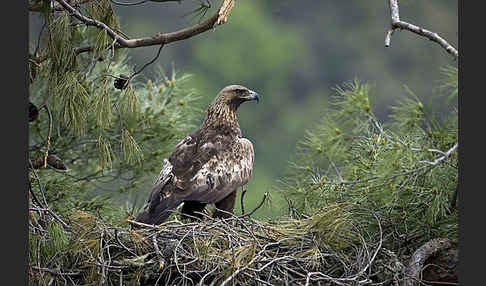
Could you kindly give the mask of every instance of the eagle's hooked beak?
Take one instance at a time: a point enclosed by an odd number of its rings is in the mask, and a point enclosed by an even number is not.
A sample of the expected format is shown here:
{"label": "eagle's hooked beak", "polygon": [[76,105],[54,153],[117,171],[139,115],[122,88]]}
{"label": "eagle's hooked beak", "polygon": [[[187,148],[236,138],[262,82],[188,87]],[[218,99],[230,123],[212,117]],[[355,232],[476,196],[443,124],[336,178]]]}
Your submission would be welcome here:
{"label": "eagle's hooked beak", "polygon": [[255,92],[250,90],[249,93],[249,95],[245,98],[245,102],[246,101],[256,100],[258,104],[260,98],[259,94]]}

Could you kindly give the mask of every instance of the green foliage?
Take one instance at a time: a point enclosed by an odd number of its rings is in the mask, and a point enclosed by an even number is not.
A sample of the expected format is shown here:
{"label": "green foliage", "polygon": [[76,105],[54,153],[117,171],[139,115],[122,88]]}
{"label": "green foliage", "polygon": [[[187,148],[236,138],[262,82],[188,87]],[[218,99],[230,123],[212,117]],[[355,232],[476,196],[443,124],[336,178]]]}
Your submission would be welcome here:
{"label": "green foliage", "polygon": [[[352,80],[356,76],[375,86],[373,113],[383,120],[389,111],[389,106],[405,94],[397,87],[406,84],[418,94],[424,103],[429,103],[431,85],[441,76],[438,67],[451,63],[451,57],[438,46],[414,34],[406,32],[394,35],[389,49],[381,49],[385,36],[380,32],[389,19],[387,4],[379,1],[266,1],[236,1],[226,24],[218,26],[215,30],[187,40],[165,46],[158,63],[165,66],[175,63],[177,67],[194,75],[192,83],[203,97],[200,101],[204,109],[218,91],[227,84],[240,83],[257,91],[263,97],[258,105],[244,106],[237,111],[243,135],[254,143],[256,154],[254,174],[248,185],[247,208],[255,207],[270,184],[282,175],[291,154],[295,151],[296,142],[305,135],[304,130],[308,129],[320,119],[322,108],[328,100],[330,88],[344,81]],[[149,36],[193,25],[200,18],[183,17],[186,13],[198,9],[204,0],[199,1],[181,1],[181,5],[155,5],[149,2],[135,9],[117,9],[123,31],[132,36]],[[443,1],[413,1],[413,5],[400,4],[408,20],[437,33],[457,48],[457,1]],[[134,62],[141,66],[156,53],[156,47],[130,50]],[[286,208],[274,203],[273,207],[262,207],[255,213],[256,217],[275,217],[286,213]],[[215,13],[223,1],[210,1],[212,7],[207,13],[203,20]],[[156,65],[147,68],[143,73],[149,73]],[[275,203],[282,198],[274,193]]]}
{"label": "green foliage", "polygon": [[[86,135],[87,129],[88,117],[89,113],[87,112],[89,105],[89,95],[86,89],[79,81],[75,72],[68,72],[63,79],[63,83],[58,90],[57,98],[58,98],[61,104],[58,110],[60,114],[60,123],[71,130],[78,136]],[[98,99],[98,101],[103,101]]]}
{"label": "green foliage", "polygon": [[[40,197],[42,188],[48,198],[49,207],[67,216],[77,209],[96,212],[106,210],[105,216],[120,218],[127,215],[118,206],[114,214],[108,214],[110,204],[121,204],[130,198],[130,214],[136,210],[133,196],[145,197],[146,194],[136,194],[141,186],[146,193],[150,188],[146,188],[160,169],[163,158],[167,157],[174,145],[194,127],[194,120],[202,113],[195,103],[199,96],[189,86],[190,75],[178,75],[174,69],[169,75],[160,70],[155,79],[144,82],[139,78],[132,78],[126,89],[120,90],[113,85],[115,78],[122,74],[132,75],[133,70],[125,51],[110,49],[112,40],[97,28],[73,24],[68,13],[45,13],[46,26],[45,44],[40,45],[38,54],[46,55],[46,59],[31,65],[36,69],[30,88],[30,101],[39,106],[46,104],[46,109],[41,109],[38,119],[29,125],[29,158],[33,161],[48,154],[53,154],[60,158],[67,167],[67,171],[54,170],[51,165],[37,170],[38,179],[32,181],[33,191]],[[115,30],[119,28],[117,17],[113,12],[109,1],[91,1],[86,8],[90,16],[107,24]],[[81,47],[94,44],[95,51],[74,56],[74,47]],[[57,191],[62,200],[49,197]]]}
{"label": "green foliage", "polygon": [[[335,100],[320,123],[308,131],[307,135],[298,145],[296,155],[286,176],[278,187],[297,214],[314,217],[330,206],[345,203],[352,206],[348,211],[353,214],[348,218],[354,223],[365,223],[367,229],[377,231],[379,222],[371,215],[376,215],[381,222],[384,232],[391,234],[396,239],[388,242],[394,246],[417,234],[420,238],[413,242],[419,244],[433,237],[442,236],[457,240],[457,215],[452,199],[457,183],[457,150],[455,145],[458,141],[457,112],[451,112],[446,119],[432,121],[418,98],[411,93],[410,97],[400,101],[392,108],[391,121],[384,125],[380,124],[370,108],[372,93],[370,86],[356,81],[336,88],[337,94]],[[449,78],[449,85],[453,86],[453,79]]]}
{"label": "green foliage", "polygon": [[72,39],[70,24],[70,16],[66,13],[64,13],[60,16],[53,19],[51,15],[46,17],[46,21],[48,24],[48,28],[51,36],[50,36],[48,41],[47,52],[50,58],[50,69],[52,69],[53,73],[51,73],[51,87],[54,87],[58,82],[55,81],[56,77],[71,69],[74,63],[74,52],[71,39]]}
{"label": "green foliage", "polygon": [[29,250],[30,257],[30,261],[34,264],[47,264],[55,259],[62,261],[65,254],[69,248],[69,241],[68,236],[66,232],[61,224],[57,222],[53,222],[48,225],[46,237],[47,235],[47,239],[41,239],[40,236],[31,233],[29,238],[30,252]]}
{"label": "green foliage", "polygon": [[[336,88],[332,104],[325,112],[321,123],[310,129],[298,146],[289,174],[279,187],[289,203],[291,217],[270,223],[236,219],[234,227],[218,220],[199,224],[182,225],[177,219],[169,222],[172,238],[168,239],[152,228],[139,232],[126,229],[125,219],[132,216],[136,208],[133,197],[139,195],[145,199],[153,177],[177,141],[194,127],[194,119],[201,119],[197,93],[191,89],[190,76],[160,71],[152,80],[133,78],[126,89],[118,90],[113,85],[114,78],[133,71],[125,52],[109,48],[113,42],[103,30],[74,23],[67,13],[45,13],[47,28],[46,44],[39,52],[48,59],[29,66],[35,70],[30,88],[30,100],[38,106],[46,102],[53,119],[42,109],[37,121],[29,123],[29,158],[33,160],[48,153],[58,155],[68,167],[68,171],[54,170],[51,166],[30,172],[31,195],[39,199],[32,202],[29,236],[29,264],[41,268],[29,272],[32,283],[42,285],[65,285],[64,277],[45,270],[80,271],[72,278],[87,284],[100,281],[102,277],[99,260],[103,251],[126,268],[122,271],[108,269],[110,283],[137,281],[147,272],[159,279],[162,265],[148,237],[160,239],[159,246],[175,240],[198,259],[184,257],[184,270],[192,274],[217,270],[214,275],[219,282],[239,270],[251,277],[258,268],[269,266],[268,259],[285,260],[280,265],[293,266],[342,276],[351,272],[358,273],[360,263],[369,261],[370,252],[364,240],[378,242],[382,233],[387,247],[396,249],[414,237],[417,245],[433,237],[444,236],[457,239],[457,213],[450,201],[457,182],[457,152],[453,147],[457,142],[457,111],[445,118],[435,119],[413,93],[395,106],[389,123],[381,125],[372,111],[373,92],[371,86],[355,80]],[[293,51],[307,48],[301,37],[303,31],[270,21],[262,3],[242,2],[232,15],[227,34],[213,33],[192,52],[202,73],[213,74],[214,79],[195,82],[208,94],[206,101],[212,99],[220,81],[248,80],[248,87],[260,87],[264,92],[266,108],[255,116],[241,110],[243,128],[257,146],[271,146],[272,151],[259,153],[254,177],[261,179],[257,185],[250,181],[251,200],[257,201],[268,186],[269,174],[281,166],[275,158],[286,153],[292,137],[298,138],[303,108],[307,115],[316,114],[326,95],[321,86],[308,87],[295,63],[307,58]],[[90,2],[85,13],[119,31],[118,20],[108,0]],[[443,69],[444,79],[438,88],[450,99],[457,98],[457,68],[450,67]],[[263,122],[284,122],[291,133],[276,128],[270,133],[257,128]],[[303,102],[289,99],[297,92],[317,94],[316,100]],[[75,56],[75,48],[93,45],[95,51]],[[348,69],[345,63],[328,61],[324,65],[344,70]],[[178,263],[167,265],[170,273],[181,273]],[[343,45],[361,51],[366,43],[360,40],[360,44]],[[43,204],[60,217],[54,217],[41,208]],[[302,78],[297,85],[286,80],[296,76]],[[72,231],[66,230],[60,220],[67,221]],[[342,57],[324,57],[341,62]],[[262,161],[273,162],[261,169]],[[367,260],[359,258],[356,253],[366,256]],[[326,70],[318,62],[318,70]],[[168,251],[168,258],[177,257]]]}
{"label": "green foliage", "polygon": [[[65,285],[66,280],[52,269],[71,269],[79,263],[83,263],[85,281],[98,281],[101,277],[96,264],[86,260],[86,253],[98,255],[102,244],[94,218],[113,226],[124,226],[126,219],[132,217],[140,205],[134,198],[145,199],[153,178],[160,169],[163,158],[167,157],[177,141],[194,128],[194,119],[202,114],[195,104],[199,96],[189,86],[190,75],[178,75],[173,69],[170,75],[161,71],[156,78],[145,83],[139,78],[133,78],[125,89],[119,90],[114,87],[114,79],[121,74],[132,74],[133,70],[125,51],[107,49],[112,42],[106,34],[94,28],[73,25],[67,13],[46,13],[46,45],[40,45],[39,55],[46,55],[47,59],[30,64],[36,71],[31,74],[30,101],[39,107],[45,105],[36,120],[29,123],[29,158],[31,162],[42,160],[46,154],[58,156],[68,170],[59,170],[49,164],[30,171],[31,202],[29,237],[29,261],[31,265],[29,277],[33,285]],[[108,1],[92,1],[88,8],[90,15],[118,30],[117,20]],[[74,47],[81,47],[94,44],[95,51],[74,56]],[[76,273],[66,270],[68,278],[79,279]]]}
{"label": "green foliage", "polygon": [[142,159],[143,159],[143,155],[138,144],[137,143],[131,135],[128,130],[126,130],[126,129],[122,131],[121,144],[121,150],[125,160],[129,163],[141,163]]}
{"label": "green foliage", "polygon": [[443,79],[441,83],[440,87],[442,90],[444,95],[447,95],[447,99],[449,100],[453,99],[457,99],[458,93],[458,68],[453,66],[446,66],[440,71],[442,71]]}

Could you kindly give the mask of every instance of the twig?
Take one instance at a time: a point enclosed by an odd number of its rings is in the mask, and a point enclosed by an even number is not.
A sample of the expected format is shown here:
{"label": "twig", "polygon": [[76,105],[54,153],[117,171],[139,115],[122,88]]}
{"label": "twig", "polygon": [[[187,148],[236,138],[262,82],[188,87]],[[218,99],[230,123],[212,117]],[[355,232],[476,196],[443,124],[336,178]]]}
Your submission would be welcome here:
{"label": "twig", "polygon": [[72,276],[79,275],[82,273],[78,272],[63,272],[60,270],[45,268],[40,267],[36,266],[29,266],[32,267],[34,269],[50,273],[56,275],[61,275],[59,276],[66,275],[70,275]]}
{"label": "twig", "polygon": [[211,274],[215,271],[217,270],[217,268],[213,268],[213,269],[204,275],[201,279],[199,283],[199,286],[202,286],[206,284],[203,284],[205,278]]}
{"label": "twig", "polygon": [[116,242],[124,249],[133,255],[136,255],[133,251],[126,247],[120,240],[118,236],[118,234],[119,234],[117,229],[115,229],[115,234],[114,232]]}
{"label": "twig", "polygon": [[147,2],[159,2],[157,3],[166,2],[177,2],[179,3],[183,0],[159,0],[155,1],[147,0],[143,0],[136,2],[131,3],[127,3],[119,2],[114,0],[110,0],[111,3],[121,6],[133,6],[143,4]]}
{"label": "twig", "polygon": [[162,269],[164,267],[165,263],[164,257],[163,256],[159,249],[157,240],[157,236],[156,234],[152,236],[152,240],[154,247],[155,250],[158,256],[159,260],[159,269]]}
{"label": "twig", "polygon": [[[126,3],[118,2],[114,0],[110,0],[110,2],[112,2],[114,4],[121,6],[133,6],[143,4],[149,1],[150,0],[143,0],[136,2],[130,3]],[[166,1],[163,2],[172,1],[178,1],[176,0],[168,0]]]}
{"label": "twig", "polygon": [[391,17],[391,26],[386,35],[385,40],[385,47],[389,47],[390,45],[392,35],[396,29],[404,29],[424,37],[428,38],[428,39],[437,43],[442,47],[450,54],[454,57],[454,60],[457,60],[458,56],[458,52],[455,48],[442,38],[438,34],[414,25],[404,21],[401,21],[399,13],[398,0],[389,0],[389,5]]}
{"label": "twig", "polygon": [[139,226],[148,227],[155,229],[159,229],[158,228],[156,225],[152,225],[138,222],[133,220],[128,220],[126,221],[130,223],[130,224]]}
{"label": "twig", "polygon": [[103,248],[104,250],[103,244],[104,230],[103,228],[100,237],[99,255],[101,271],[101,276],[99,281],[99,285],[104,285],[106,280],[105,267],[105,263],[103,253]]}
{"label": "twig", "polygon": [[241,205],[242,216],[243,215],[245,214],[244,203],[244,197],[246,193],[246,188],[245,190],[243,186],[242,188],[241,199],[240,201]]}
{"label": "twig", "polygon": [[269,193],[265,192],[263,197],[262,200],[257,207],[255,207],[252,211],[247,214],[245,214],[238,216],[238,218],[242,218],[251,216],[251,215],[263,205],[265,201],[268,196],[268,194]]}
{"label": "twig", "polygon": [[49,209],[47,201],[45,197],[45,196],[40,179],[37,173],[33,167],[31,160],[29,158],[29,162],[32,172],[33,172],[37,182],[38,182],[40,192],[41,192],[45,206],[43,207],[46,208],[49,214],[50,214],[64,226],[67,230],[71,231],[71,227],[64,222],[56,213]]}
{"label": "twig", "polygon": [[[421,163],[426,163],[433,166],[437,165],[440,162],[449,157],[451,153],[455,151],[458,147],[458,143],[457,142],[454,146],[447,151],[446,152],[442,152],[438,151],[444,156],[439,157],[432,162],[423,160],[424,161],[418,161]],[[437,150],[431,149],[427,150],[429,151],[433,151],[437,152]]]}
{"label": "twig", "polygon": [[129,85],[128,84],[130,81],[132,79],[138,74],[142,71],[148,66],[156,61],[159,57],[162,49],[164,45],[163,42],[160,46],[156,55],[152,60],[147,63],[143,64],[145,65],[137,71],[133,71],[135,72],[131,75],[129,77],[126,81],[125,85]]}
{"label": "twig", "polygon": [[47,104],[46,102],[46,104],[42,106],[45,108],[48,114],[49,118],[49,123],[48,134],[47,139],[46,150],[44,154],[44,159],[43,164],[45,169],[47,166],[47,158],[49,154],[49,150],[51,138],[52,128],[53,119],[52,118],[52,114]]}
{"label": "twig", "polygon": [[45,20],[38,35],[38,37],[36,47],[33,54],[36,55],[37,55],[37,54],[39,50],[41,41],[41,37],[46,26],[46,23]]}

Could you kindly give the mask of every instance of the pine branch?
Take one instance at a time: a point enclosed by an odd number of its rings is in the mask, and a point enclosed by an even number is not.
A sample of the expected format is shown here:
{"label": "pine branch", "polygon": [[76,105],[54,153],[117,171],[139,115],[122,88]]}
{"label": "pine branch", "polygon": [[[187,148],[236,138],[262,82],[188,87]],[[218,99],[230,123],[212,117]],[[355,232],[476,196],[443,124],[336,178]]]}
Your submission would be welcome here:
{"label": "pine branch", "polygon": [[458,51],[451,45],[445,40],[436,33],[422,28],[414,25],[410,23],[400,20],[398,0],[389,0],[389,5],[391,17],[391,28],[387,32],[385,39],[385,47],[389,47],[390,45],[392,35],[396,29],[403,29],[427,38],[432,41],[437,43],[453,56],[456,61],[458,55]]}

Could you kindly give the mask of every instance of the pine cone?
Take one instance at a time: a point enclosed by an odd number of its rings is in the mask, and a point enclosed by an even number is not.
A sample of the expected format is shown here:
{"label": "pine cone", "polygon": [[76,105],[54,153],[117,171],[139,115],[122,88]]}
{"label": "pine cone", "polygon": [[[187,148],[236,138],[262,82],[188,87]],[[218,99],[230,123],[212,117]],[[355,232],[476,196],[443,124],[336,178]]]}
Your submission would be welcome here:
{"label": "pine cone", "polygon": [[63,161],[60,158],[55,155],[49,154],[47,158],[47,164],[51,166],[56,169],[61,170],[67,170],[67,168]]}
{"label": "pine cone", "polygon": [[29,122],[35,121],[38,117],[39,113],[38,108],[31,102],[29,102]]}
{"label": "pine cone", "polygon": [[125,89],[127,85],[129,77],[128,76],[124,74],[120,74],[119,77],[120,78],[115,79],[114,83],[114,87],[121,90]]}

